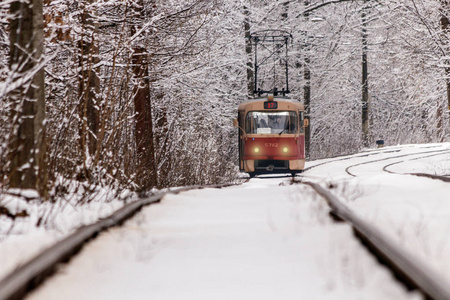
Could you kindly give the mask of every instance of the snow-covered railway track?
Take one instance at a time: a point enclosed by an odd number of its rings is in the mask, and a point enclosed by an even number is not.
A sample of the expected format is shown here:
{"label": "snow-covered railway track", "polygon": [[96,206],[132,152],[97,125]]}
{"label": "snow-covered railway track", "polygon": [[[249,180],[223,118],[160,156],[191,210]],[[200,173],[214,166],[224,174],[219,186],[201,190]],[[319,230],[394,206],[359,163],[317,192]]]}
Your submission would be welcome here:
{"label": "snow-covered railway track", "polygon": [[[450,181],[449,178],[442,176],[437,176],[432,174],[418,173],[400,173],[388,170],[389,167],[398,164],[413,160],[418,160],[435,156],[449,154],[450,152],[448,149],[440,149],[438,150],[424,151],[420,152],[410,153],[393,156],[385,157],[378,159],[366,161],[348,166],[346,167],[345,172],[349,175],[353,177],[359,176],[358,175],[357,171],[352,170],[359,167],[367,165],[401,158],[402,160],[391,163],[386,164],[380,167],[383,171],[393,174],[410,175],[424,176],[435,179],[440,179],[446,181]],[[419,156],[412,159],[402,159],[410,156]]]}
{"label": "snow-covered railway track", "polygon": [[[349,160],[357,158],[363,158],[372,156],[376,156],[381,154],[385,155],[386,154],[396,153],[400,152],[407,147],[403,146],[401,147],[395,147],[381,148],[369,150],[357,154],[341,156],[332,157],[324,161],[310,166],[304,169],[304,171],[308,171],[315,168],[329,164],[336,163],[336,162]],[[442,146],[436,145],[421,147],[423,149],[430,149],[439,148]],[[412,155],[415,153],[411,153],[407,155]],[[438,150],[441,151],[443,150]]]}
{"label": "snow-covered railway track", "polygon": [[94,238],[102,232],[114,226],[119,226],[132,217],[145,206],[159,202],[163,197],[169,193],[176,194],[183,191],[206,188],[220,188],[232,185],[233,184],[222,184],[224,185],[200,186],[195,186],[175,189],[133,202],[126,205],[112,214],[112,215],[93,224],[81,227],[69,236],[40,253],[36,256],[13,271],[2,280],[0,282],[0,300],[9,300],[22,299],[28,293],[43,283],[46,278],[53,274],[56,269],[58,264],[67,262],[83,248],[85,244]]}
{"label": "snow-covered railway track", "polygon": [[350,159],[367,157],[380,154],[381,153],[395,153],[400,151],[401,150],[391,149],[393,150],[382,151],[378,150],[374,150],[366,153],[356,155],[340,156],[332,158],[330,160],[319,163],[311,166],[304,169],[304,173],[305,172],[315,168],[328,164],[334,163],[340,161],[350,160]]}
{"label": "snow-covered railway track", "polygon": [[408,162],[427,158],[442,155],[449,154],[450,152],[450,151],[446,150],[448,151],[443,151],[440,153],[433,154],[419,157],[407,160],[404,160],[388,164],[383,167],[383,171],[393,174],[412,175],[434,179],[440,180],[446,182],[450,182],[450,175],[440,175],[424,173],[416,173],[412,172],[408,173],[401,173],[389,170],[389,168],[395,165],[402,164]]}
{"label": "snow-covered railway track", "polygon": [[[345,296],[353,292],[348,284],[358,283],[357,289],[363,294],[366,290],[380,298],[403,299],[416,299],[419,293],[403,294],[404,287],[398,284],[376,261],[353,236],[354,231],[365,244],[370,244],[372,248],[386,250],[382,240],[393,241],[394,259],[388,254],[378,254],[385,261],[397,261],[392,269],[406,279],[406,284],[419,290],[432,299],[450,299],[445,282],[450,279],[432,273],[438,270],[433,263],[416,251],[411,251],[410,243],[404,243],[405,230],[404,221],[397,226],[398,220],[415,221],[414,214],[421,214],[423,223],[409,222],[407,228],[412,228],[415,238],[427,229],[428,224],[416,205],[413,212],[410,205],[392,201],[403,182],[411,182],[420,188],[421,182],[446,189],[446,184],[411,176],[395,175],[410,171],[411,164],[400,164],[401,158],[383,161],[379,158],[394,158],[406,152],[412,155],[408,159],[441,154],[441,152],[423,153],[438,148],[405,146],[406,150],[393,148],[373,150],[349,156],[312,162],[310,170],[301,176],[303,182],[318,182],[321,186],[289,185],[289,176],[256,177],[239,186],[221,190],[190,191],[179,195],[168,195],[160,205],[152,205],[122,226],[109,230],[93,241],[86,242],[100,232],[90,228],[79,244],[71,248],[67,257],[44,254],[57,260],[41,269],[40,273],[13,273],[14,279],[9,282],[9,288],[15,285],[15,291],[6,296],[6,279],[0,283],[0,299],[17,299],[42,280],[49,271],[60,270],[44,286],[27,296],[31,299],[78,299],[87,295],[96,300],[109,293],[116,299],[128,298],[130,284],[135,287],[136,294],[143,293],[155,299],[174,299],[178,295],[191,295],[191,299],[198,298],[200,290],[205,299],[215,298],[217,291],[229,286],[224,299],[247,293],[257,299],[297,299],[303,295],[323,295],[331,290],[338,294],[345,289]],[[358,217],[383,233],[367,233],[365,229],[354,229],[342,222],[335,224],[328,219],[329,210],[324,201],[317,201],[322,194],[320,186],[329,188],[330,192],[339,196]],[[117,217],[109,216],[103,225],[105,229],[121,222]],[[339,208],[331,205],[332,214],[346,221],[346,209],[344,205],[344,216]],[[421,201],[427,213],[441,202]],[[67,265],[57,267],[82,247],[82,251]],[[344,171],[350,165],[362,165],[352,170],[359,176],[353,177]],[[391,191],[391,179],[398,180],[391,198],[385,199]],[[162,195],[157,199],[145,199],[138,206],[158,202]],[[429,171],[428,166],[420,168],[421,160],[415,162],[416,171]],[[436,241],[428,238],[420,245],[428,245],[435,245]],[[390,220],[391,209],[384,209],[383,205],[397,208]],[[432,163],[446,161],[438,156]],[[371,160],[380,162],[371,164],[360,164]],[[396,251],[400,252],[399,259],[394,258]],[[120,215],[133,215],[123,210]],[[63,241],[60,248],[69,247]],[[402,255],[402,249],[411,255]],[[331,299],[358,299],[349,297]],[[437,231],[430,223],[430,230]],[[445,211],[441,205],[438,212]]]}
{"label": "snow-covered railway track", "polygon": [[315,183],[307,182],[303,182],[311,187],[326,200],[331,209],[330,214],[336,219],[346,221],[353,229],[355,234],[372,253],[395,274],[395,276],[405,284],[410,289],[417,289],[429,299],[450,299],[450,284],[441,278],[443,277],[400,248],[390,239],[375,227],[371,225],[355,214],[350,210],[336,197],[328,190]]}

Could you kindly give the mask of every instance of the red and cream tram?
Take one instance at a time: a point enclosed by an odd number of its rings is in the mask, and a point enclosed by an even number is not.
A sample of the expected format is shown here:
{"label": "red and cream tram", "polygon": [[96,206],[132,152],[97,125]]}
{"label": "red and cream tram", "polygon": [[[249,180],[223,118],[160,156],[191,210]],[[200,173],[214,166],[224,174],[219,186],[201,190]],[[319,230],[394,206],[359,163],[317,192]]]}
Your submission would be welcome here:
{"label": "red and cream tram", "polygon": [[282,173],[290,173],[293,175],[300,172],[304,169],[305,161],[305,144],[304,127],[308,125],[307,120],[304,120],[304,108],[303,104],[285,97],[275,98],[271,95],[266,98],[261,98],[247,101],[240,104],[238,110],[238,118],[234,123],[239,129],[239,160],[240,170],[248,173],[252,177],[259,174]]}

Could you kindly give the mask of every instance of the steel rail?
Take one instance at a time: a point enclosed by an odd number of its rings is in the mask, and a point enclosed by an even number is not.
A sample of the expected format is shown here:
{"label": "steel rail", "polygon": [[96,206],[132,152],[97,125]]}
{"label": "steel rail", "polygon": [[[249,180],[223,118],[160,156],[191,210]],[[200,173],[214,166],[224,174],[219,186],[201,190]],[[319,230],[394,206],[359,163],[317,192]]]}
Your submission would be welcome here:
{"label": "steel rail", "polygon": [[418,289],[428,298],[439,300],[450,299],[450,284],[444,281],[441,276],[432,270],[426,265],[416,258],[407,253],[397,246],[377,229],[356,215],[349,209],[336,197],[329,191],[317,184],[310,182],[303,182],[311,187],[326,200],[331,209],[331,214],[348,223],[352,226],[355,233],[377,256],[381,260],[390,267],[393,272],[404,281],[408,287]]}
{"label": "steel rail", "polygon": [[[392,166],[398,164],[406,162],[404,161],[398,161],[400,162],[395,162],[387,165],[383,167],[383,171],[384,171],[391,174],[412,175],[421,177],[425,177],[427,178],[440,180],[446,182],[450,182],[450,178],[449,176],[437,175],[425,173],[399,173],[392,171],[388,170],[388,168]],[[446,154],[448,154],[448,152],[444,152],[444,153],[433,154],[428,156],[420,157],[408,160],[408,161],[412,161],[430,157]]]}
{"label": "steel rail", "polygon": [[54,272],[58,264],[69,261],[88,241],[94,238],[103,231],[115,226],[119,225],[134,215],[143,207],[152,204],[160,202],[163,197],[168,194],[176,194],[181,192],[195,189],[212,188],[220,188],[236,184],[223,184],[221,185],[197,186],[185,187],[171,190],[127,204],[109,216],[89,225],[78,228],[75,232],[53,245],[43,251],[10,273],[0,281],[0,300],[9,300],[22,299],[27,293],[41,284],[49,276]]}
{"label": "steel rail", "polygon": [[426,177],[427,178],[440,180],[446,182],[450,182],[450,177],[446,176],[438,175],[429,174],[425,173],[406,173],[403,175],[410,175],[422,177]]}

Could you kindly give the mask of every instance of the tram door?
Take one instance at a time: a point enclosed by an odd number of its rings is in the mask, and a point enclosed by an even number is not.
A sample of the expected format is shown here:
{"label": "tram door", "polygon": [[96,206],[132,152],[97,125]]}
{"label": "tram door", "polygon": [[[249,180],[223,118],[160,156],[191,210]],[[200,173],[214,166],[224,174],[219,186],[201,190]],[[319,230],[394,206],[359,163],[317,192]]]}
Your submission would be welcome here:
{"label": "tram door", "polygon": [[244,111],[239,111],[238,118],[238,122],[239,142],[239,165],[240,171],[244,171],[244,163],[243,159],[244,151],[244,134],[243,130],[245,127],[245,120]]}

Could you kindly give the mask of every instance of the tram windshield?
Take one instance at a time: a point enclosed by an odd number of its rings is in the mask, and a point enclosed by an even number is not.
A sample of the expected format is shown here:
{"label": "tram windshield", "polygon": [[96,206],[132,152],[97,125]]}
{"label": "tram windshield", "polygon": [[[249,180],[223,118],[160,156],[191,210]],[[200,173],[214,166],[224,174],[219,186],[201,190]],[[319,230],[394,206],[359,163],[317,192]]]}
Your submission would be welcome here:
{"label": "tram windshield", "polygon": [[267,134],[272,134],[276,133],[280,134],[285,133],[298,133],[298,114],[294,111],[278,111],[274,112],[258,111],[252,111],[247,113],[245,124],[245,129],[246,133]]}

